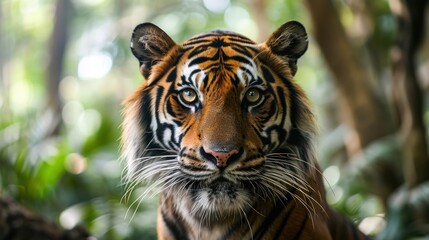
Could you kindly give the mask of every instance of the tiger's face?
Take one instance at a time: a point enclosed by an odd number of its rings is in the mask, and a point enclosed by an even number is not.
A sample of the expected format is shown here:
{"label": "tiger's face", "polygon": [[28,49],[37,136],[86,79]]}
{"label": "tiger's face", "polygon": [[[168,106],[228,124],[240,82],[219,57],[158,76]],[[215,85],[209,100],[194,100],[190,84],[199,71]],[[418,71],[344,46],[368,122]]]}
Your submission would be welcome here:
{"label": "tiger's face", "polygon": [[226,216],[239,213],[261,199],[284,198],[296,189],[304,189],[308,186],[305,175],[312,168],[313,160],[310,152],[312,137],[315,132],[314,121],[304,94],[292,79],[295,74],[297,60],[307,49],[307,36],[302,25],[296,22],[289,22],[280,27],[265,43],[257,44],[245,37],[232,32],[214,31],[196,36],[178,45],[159,28],[148,23],[137,26],[132,37],[131,48],[140,63],[140,70],[146,81],[125,102],[123,133],[123,151],[128,164],[128,175],[132,182],[148,181],[162,193],[179,199],[176,204],[187,204],[183,208],[192,210],[190,214],[202,218]]}

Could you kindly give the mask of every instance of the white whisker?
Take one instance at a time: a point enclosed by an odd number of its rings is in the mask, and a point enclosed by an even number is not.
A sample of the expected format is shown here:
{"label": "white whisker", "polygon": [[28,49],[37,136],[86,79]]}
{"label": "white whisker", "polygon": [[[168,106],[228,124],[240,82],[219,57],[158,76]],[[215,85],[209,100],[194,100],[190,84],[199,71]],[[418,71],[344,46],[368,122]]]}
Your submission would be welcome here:
{"label": "white whisker", "polygon": [[251,225],[245,212],[241,206],[239,204],[238,206],[240,210],[243,214],[244,218],[246,221],[248,225],[250,232],[251,239],[253,240],[253,231]]}

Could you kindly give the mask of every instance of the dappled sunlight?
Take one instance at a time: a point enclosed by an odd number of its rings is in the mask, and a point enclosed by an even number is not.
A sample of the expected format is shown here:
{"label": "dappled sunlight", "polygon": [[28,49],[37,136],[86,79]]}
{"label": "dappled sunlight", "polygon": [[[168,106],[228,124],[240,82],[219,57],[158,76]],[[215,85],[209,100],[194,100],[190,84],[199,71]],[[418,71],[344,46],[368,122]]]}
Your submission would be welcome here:
{"label": "dappled sunlight", "polygon": [[376,215],[378,216],[368,217],[364,218],[359,225],[359,229],[366,234],[370,235],[374,235],[380,233],[383,228],[385,227],[386,223],[384,216],[385,215]]}
{"label": "dappled sunlight", "polygon": [[81,103],[77,101],[68,101],[63,108],[62,113],[62,115],[64,123],[71,125],[75,124],[83,112],[83,107]]}
{"label": "dappled sunlight", "polygon": [[78,205],[76,205],[66,209],[62,212],[61,213],[59,217],[59,221],[62,226],[67,229],[71,229],[77,225],[78,223],[82,221],[83,213],[83,211],[82,206]]}
{"label": "dappled sunlight", "polygon": [[178,35],[181,31],[180,32],[181,28],[180,27],[183,23],[183,19],[184,21],[183,15],[179,13],[168,13],[170,14],[161,15],[154,18],[153,22],[161,26],[165,26],[164,30],[168,32],[171,32],[171,35]]}
{"label": "dappled sunlight", "polygon": [[107,1],[105,0],[73,0],[78,4],[86,5],[87,6],[91,7],[95,7]]}
{"label": "dappled sunlight", "polygon": [[323,171],[323,175],[325,179],[328,184],[328,186],[335,186],[340,178],[341,174],[340,175],[340,170],[337,165],[333,165],[328,167]]}
{"label": "dappled sunlight", "polygon": [[203,0],[204,6],[209,10],[213,12],[220,13],[222,13],[230,4],[230,0],[215,0],[217,1],[209,0]]}
{"label": "dappled sunlight", "polygon": [[228,27],[228,28],[232,30],[240,33],[256,41],[258,35],[258,30],[256,25],[254,21],[250,16],[249,12],[245,8],[238,6],[231,6],[226,9],[224,16],[224,20]]}
{"label": "dappled sunlight", "polygon": [[111,56],[106,53],[101,52],[92,54],[86,56],[81,59],[78,64],[78,77],[83,80],[87,80],[98,79],[102,78],[108,74],[112,67],[113,60]]}
{"label": "dappled sunlight", "polygon": [[[164,30],[178,43],[194,35],[216,29],[235,31],[258,42],[266,30],[270,32],[289,20],[297,20],[303,23],[309,35],[307,52],[299,60],[297,73],[293,78],[307,94],[316,114],[320,134],[316,147],[316,152],[322,171],[327,200],[335,208],[357,223],[362,231],[373,236],[381,232],[385,225],[387,201],[381,193],[392,191],[404,182],[401,147],[408,142],[401,142],[399,126],[404,120],[397,103],[393,103],[391,54],[400,59],[399,50],[393,48],[398,25],[394,14],[403,12],[399,1],[383,1],[354,6],[358,1],[333,1],[350,46],[366,74],[358,83],[369,82],[366,93],[371,92],[383,103],[389,104],[386,113],[363,114],[367,108],[380,105],[372,101],[368,106],[362,103],[369,99],[355,94],[361,84],[354,85],[346,92],[340,92],[341,86],[348,84],[356,73],[346,72],[341,81],[336,81],[335,69],[344,70],[351,64],[341,61],[329,65],[330,58],[325,58],[318,36],[332,36],[328,34],[317,34],[317,21],[313,22],[310,6],[294,0],[264,0],[261,8],[253,5],[259,1],[217,0],[168,0],[164,1],[140,0],[107,1],[103,0],[65,0],[71,7],[62,11],[71,15],[68,21],[55,16],[58,1],[26,0],[0,1],[0,155],[0,196],[19,201],[32,211],[56,222],[68,230],[82,224],[101,239],[141,239],[141,235],[155,240],[156,211],[158,196],[141,199],[142,194],[149,188],[144,184],[137,186],[127,202],[121,200],[125,193],[123,164],[120,160],[122,101],[145,80],[139,71],[139,64],[131,54],[130,39],[134,26],[144,22],[152,22]],[[423,99],[427,98],[429,86],[429,42],[425,39],[425,46],[417,50],[416,68]],[[394,127],[389,139],[380,137],[364,139],[363,135],[375,132],[389,124],[389,119]],[[419,106],[423,108],[422,118],[425,126],[429,125],[429,111],[426,100]],[[377,127],[365,130],[370,119],[384,121]],[[338,53],[337,45],[333,43],[328,53]],[[57,33],[53,32],[56,23],[63,23]],[[49,65],[51,58],[59,66]],[[391,184],[383,188],[382,180]],[[358,103],[352,110],[350,103]],[[400,170],[396,176],[392,169]]]}
{"label": "dappled sunlight", "polygon": [[10,110],[19,115],[26,114],[29,108],[33,108],[40,104],[40,100],[36,99],[37,94],[33,92],[34,85],[27,83],[30,81],[29,76],[25,76],[25,67],[22,62],[17,61],[10,64],[11,70],[14,74],[14,79],[13,84],[10,85],[10,96],[11,96],[8,100],[10,101],[10,105],[14,107]]}
{"label": "dappled sunlight", "polygon": [[67,156],[67,158],[65,164],[68,171],[73,174],[79,174],[86,170],[87,166],[87,159],[77,153],[72,153]]}

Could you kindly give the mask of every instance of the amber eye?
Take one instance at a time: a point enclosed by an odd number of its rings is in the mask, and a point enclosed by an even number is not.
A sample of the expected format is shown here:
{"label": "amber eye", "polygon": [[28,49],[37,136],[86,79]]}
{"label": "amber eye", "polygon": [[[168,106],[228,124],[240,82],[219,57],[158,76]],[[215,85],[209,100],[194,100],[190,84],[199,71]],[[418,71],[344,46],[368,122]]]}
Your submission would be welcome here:
{"label": "amber eye", "polygon": [[180,95],[183,101],[188,104],[194,103],[197,99],[197,94],[194,90],[190,88],[186,88],[180,92]]}
{"label": "amber eye", "polygon": [[245,99],[246,99],[248,103],[253,104],[257,104],[260,100],[262,96],[261,91],[259,89],[255,88],[250,88],[245,94]]}

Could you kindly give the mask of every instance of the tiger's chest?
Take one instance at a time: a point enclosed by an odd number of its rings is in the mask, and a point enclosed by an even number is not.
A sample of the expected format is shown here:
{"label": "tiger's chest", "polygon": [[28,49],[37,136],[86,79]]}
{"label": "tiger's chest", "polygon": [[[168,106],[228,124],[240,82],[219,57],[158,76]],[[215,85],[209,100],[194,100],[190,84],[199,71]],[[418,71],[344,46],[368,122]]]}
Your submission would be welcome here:
{"label": "tiger's chest", "polygon": [[292,199],[288,201],[274,203],[269,200],[254,203],[248,209],[241,212],[236,212],[230,215],[216,215],[208,212],[197,216],[193,209],[191,198],[185,198],[172,195],[168,196],[162,195],[158,221],[158,233],[159,239],[219,240],[254,239],[314,239],[329,240],[331,237],[325,219],[318,214],[310,215],[299,201]]}

